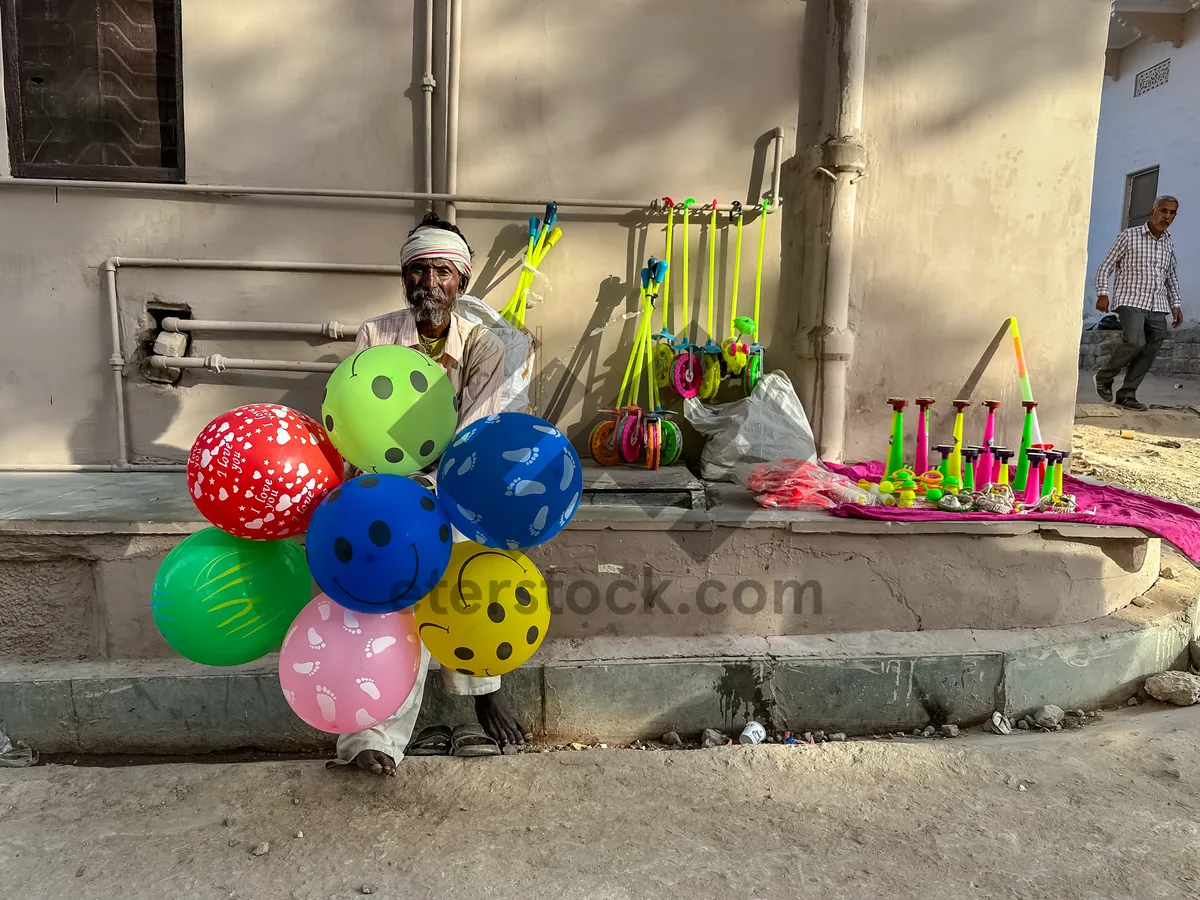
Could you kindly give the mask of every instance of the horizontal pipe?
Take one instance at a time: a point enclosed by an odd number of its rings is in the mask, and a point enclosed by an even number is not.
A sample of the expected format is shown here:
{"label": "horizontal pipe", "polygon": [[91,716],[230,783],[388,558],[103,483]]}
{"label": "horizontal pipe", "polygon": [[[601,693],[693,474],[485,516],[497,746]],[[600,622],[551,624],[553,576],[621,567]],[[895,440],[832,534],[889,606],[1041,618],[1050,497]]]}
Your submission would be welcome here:
{"label": "horizontal pipe", "polygon": [[166,464],[129,463],[123,466],[113,464],[0,464],[0,473],[48,473],[71,472],[105,473],[122,472],[186,472],[186,463]]}
{"label": "horizontal pipe", "polygon": [[246,358],[230,358],[217,354],[206,357],[171,357],[155,355],[149,357],[149,363],[153,366],[165,369],[207,369],[218,373],[227,370],[245,370],[313,373],[332,373],[338,364],[332,363]]}
{"label": "horizontal pipe", "polygon": [[336,321],[324,323],[301,323],[270,321],[194,320],[175,317],[167,317],[162,320],[162,330],[169,332],[195,332],[270,333],[323,336],[336,340],[354,340],[359,327],[345,325]]}
{"label": "horizontal pipe", "polygon": [[[25,188],[36,187],[72,190],[211,196],[230,198],[252,196],[333,200],[349,200],[409,204],[421,202],[440,202],[461,205],[541,206],[553,201],[561,208],[577,208],[665,212],[652,201],[620,199],[525,197],[497,195],[445,193],[422,191],[378,191],[370,190],[297,188],[227,185],[185,184],[1,177],[0,188]],[[777,142],[777,162],[774,168],[769,193],[772,198],[770,212],[779,207],[779,174],[781,165],[783,129],[778,126],[772,135]],[[733,209],[732,204],[720,204],[717,210],[727,212]]]}
{"label": "horizontal pipe", "polygon": [[397,276],[403,273],[401,266],[391,265],[324,263],[260,260],[227,260],[160,258],[135,258],[113,257],[109,261],[115,268],[172,268],[235,271],[261,271],[338,274],[365,274]]}

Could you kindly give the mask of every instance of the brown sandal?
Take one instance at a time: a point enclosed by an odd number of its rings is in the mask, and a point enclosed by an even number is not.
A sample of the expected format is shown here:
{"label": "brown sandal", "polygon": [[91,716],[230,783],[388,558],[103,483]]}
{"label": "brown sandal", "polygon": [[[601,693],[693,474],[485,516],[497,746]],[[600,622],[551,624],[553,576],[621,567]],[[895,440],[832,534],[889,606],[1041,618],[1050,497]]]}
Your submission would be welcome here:
{"label": "brown sandal", "polygon": [[469,758],[501,755],[501,749],[497,741],[486,734],[481,725],[477,723],[471,723],[456,726],[453,731],[451,756]]}

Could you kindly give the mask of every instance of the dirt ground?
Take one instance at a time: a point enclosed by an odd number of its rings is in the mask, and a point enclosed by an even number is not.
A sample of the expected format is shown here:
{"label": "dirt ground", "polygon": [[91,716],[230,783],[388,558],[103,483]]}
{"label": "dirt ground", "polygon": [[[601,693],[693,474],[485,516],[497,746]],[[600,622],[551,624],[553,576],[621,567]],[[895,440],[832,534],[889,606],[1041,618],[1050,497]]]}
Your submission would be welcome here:
{"label": "dirt ground", "polygon": [[[1091,382],[1090,373],[1081,373],[1073,437],[1072,474],[1084,475],[1146,493],[1200,507],[1200,404],[1200,380],[1149,376],[1139,392],[1139,399],[1153,407],[1147,412],[1124,411],[1098,400]],[[1131,438],[1121,438],[1122,431],[1132,432]]]}
{"label": "dirt ground", "polygon": [[[4,895],[26,899],[157,900],[303,900],[362,896],[364,887],[381,898],[644,898],[791,897],[854,898],[1179,898],[1200,896],[1200,709],[1144,708],[1107,714],[1094,725],[1074,732],[792,746],[725,747],[703,751],[591,750],[475,760],[407,759],[392,780],[325,768],[318,762],[165,765],[127,768],[42,767],[0,771],[0,880]],[[263,841],[271,846],[264,857],[252,853]]]}

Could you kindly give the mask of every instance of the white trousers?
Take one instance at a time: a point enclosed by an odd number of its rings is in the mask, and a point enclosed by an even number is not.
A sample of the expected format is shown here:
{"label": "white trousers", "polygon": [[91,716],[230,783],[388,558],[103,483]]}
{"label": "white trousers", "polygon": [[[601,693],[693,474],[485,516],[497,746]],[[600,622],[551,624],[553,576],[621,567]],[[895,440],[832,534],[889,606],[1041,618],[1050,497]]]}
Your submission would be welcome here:
{"label": "white trousers", "polygon": [[[415,683],[409,695],[397,711],[390,718],[363,732],[339,736],[337,743],[337,763],[345,764],[352,763],[358,754],[365,750],[380,751],[398,762],[402,757],[413,733],[420,710],[431,658],[427,649],[421,643],[421,659]],[[441,666],[442,685],[449,694],[464,696],[477,696],[497,692],[501,685],[501,676],[471,677]],[[453,534],[456,543],[467,539],[455,528]]]}

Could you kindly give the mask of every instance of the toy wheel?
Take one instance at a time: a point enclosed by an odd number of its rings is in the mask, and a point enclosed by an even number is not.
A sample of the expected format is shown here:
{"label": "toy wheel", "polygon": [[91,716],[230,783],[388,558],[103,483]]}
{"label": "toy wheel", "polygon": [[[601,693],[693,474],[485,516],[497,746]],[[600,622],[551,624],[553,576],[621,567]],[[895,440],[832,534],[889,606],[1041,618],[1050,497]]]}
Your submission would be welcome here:
{"label": "toy wheel", "polygon": [[702,368],[698,355],[690,350],[685,350],[676,357],[671,372],[671,386],[678,396],[685,399],[696,397],[700,389]]}
{"label": "toy wheel", "polygon": [[655,470],[661,465],[662,435],[661,420],[648,418],[645,423],[644,432],[644,438],[646,458],[645,462],[647,470]]}
{"label": "toy wheel", "polygon": [[702,378],[698,396],[703,400],[709,400],[716,396],[720,386],[721,374],[720,357],[715,354],[705,354],[702,361]]}
{"label": "toy wheel", "polygon": [[753,392],[754,388],[761,378],[762,362],[762,355],[757,353],[748,357],[743,373],[743,385],[745,394],[748,398]]}
{"label": "toy wheel", "polygon": [[653,358],[654,366],[654,374],[658,387],[663,388],[671,384],[672,369],[675,359],[675,354],[669,343],[661,342],[655,345]]}
{"label": "toy wheel", "polygon": [[589,439],[589,449],[592,457],[597,464],[604,466],[616,465],[620,460],[615,437],[616,423],[610,419],[600,423],[592,429]]}
{"label": "toy wheel", "polygon": [[625,417],[618,426],[618,441],[620,456],[626,463],[636,463],[641,453],[643,441],[642,431],[638,417],[630,415]]}
{"label": "toy wheel", "polygon": [[739,342],[732,338],[727,338],[722,346],[722,357],[730,373],[737,375],[743,371],[747,360],[747,355],[744,344]]}
{"label": "toy wheel", "polygon": [[669,466],[675,464],[680,458],[683,447],[683,438],[681,428],[672,420],[663,420],[661,426],[662,437],[661,466]]}

